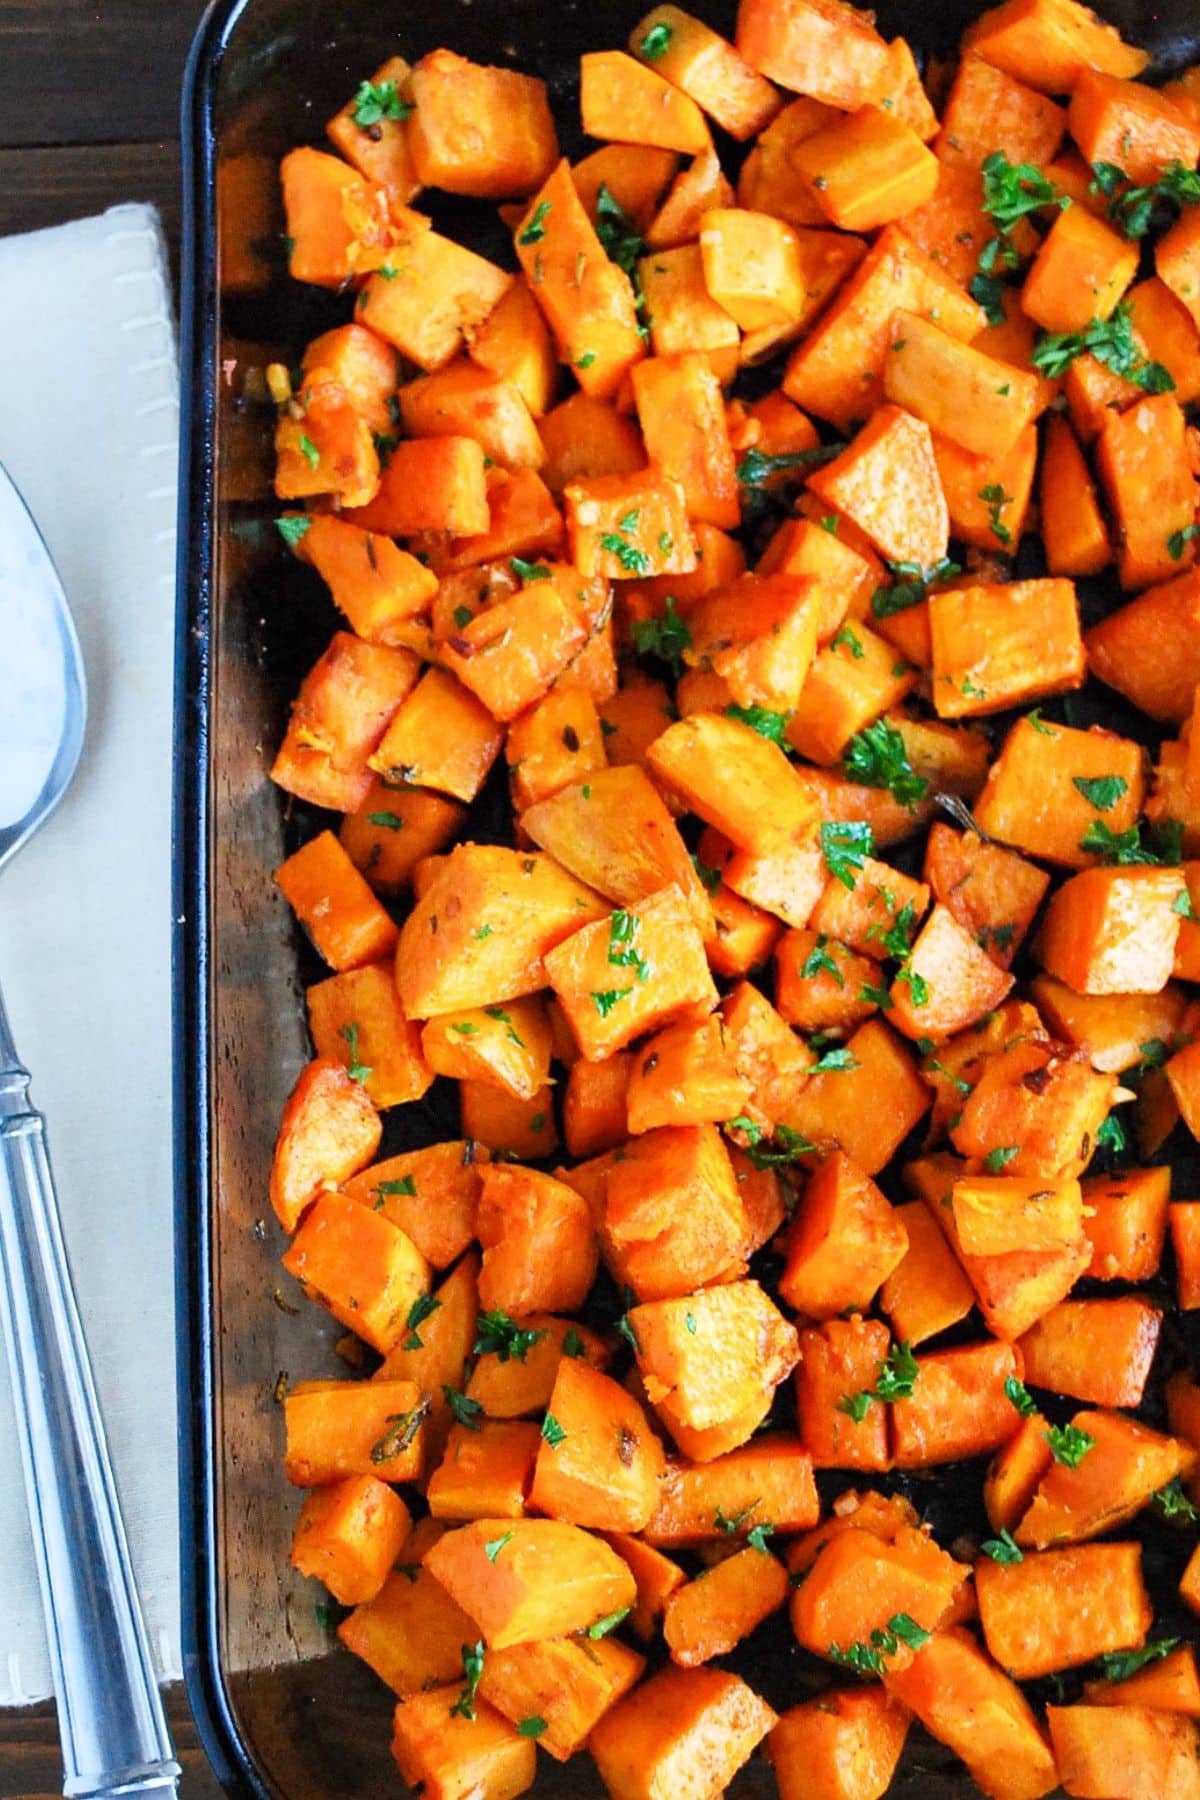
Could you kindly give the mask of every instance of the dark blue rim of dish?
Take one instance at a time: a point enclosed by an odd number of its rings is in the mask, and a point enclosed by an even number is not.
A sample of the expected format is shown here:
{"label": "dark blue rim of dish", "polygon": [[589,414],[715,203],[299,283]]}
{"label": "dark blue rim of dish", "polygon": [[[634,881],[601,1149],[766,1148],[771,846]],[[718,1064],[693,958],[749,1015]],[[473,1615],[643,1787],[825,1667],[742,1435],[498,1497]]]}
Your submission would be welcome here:
{"label": "dark blue rim of dish", "polygon": [[212,1275],[209,1118],[208,757],[211,610],[214,557],[212,463],[217,397],[215,383],[217,310],[214,97],[221,57],[248,0],[213,0],[203,16],[189,53],[182,94],[181,414],[176,615],[172,929],[174,1186],[180,1506],[180,1588],[184,1679],[200,1742],[218,1780],[236,1800],[271,1800],[271,1792],[241,1738],[220,1660],[213,1320],[209,1303]]}

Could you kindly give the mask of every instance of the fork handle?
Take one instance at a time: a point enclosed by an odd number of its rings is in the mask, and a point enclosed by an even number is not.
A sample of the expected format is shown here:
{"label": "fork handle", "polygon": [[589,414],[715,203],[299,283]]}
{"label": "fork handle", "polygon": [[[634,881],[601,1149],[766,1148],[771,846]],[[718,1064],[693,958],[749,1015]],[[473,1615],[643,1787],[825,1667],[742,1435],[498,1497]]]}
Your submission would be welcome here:
{"label": "fork handle", "polygon": [[57,1702],[64,1769],[64,1795],[80,1800],[176,1795],[179,1766],[175,1761],[151,1662],[87,1350],[75,1300],[46,1145],[45,1120],[28,1104],[29,1075],[18,1059],[0,997],[0,1315],[11,1371],[20,1448]]}

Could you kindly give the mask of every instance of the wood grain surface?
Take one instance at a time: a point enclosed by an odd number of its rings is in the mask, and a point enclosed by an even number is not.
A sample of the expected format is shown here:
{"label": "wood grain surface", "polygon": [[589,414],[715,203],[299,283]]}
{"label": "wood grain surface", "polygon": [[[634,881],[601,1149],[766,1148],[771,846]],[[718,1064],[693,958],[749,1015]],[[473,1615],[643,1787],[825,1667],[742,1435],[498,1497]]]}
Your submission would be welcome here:
{"label": "wood grain surface", "polygon": [[[147,200],[160,207],[177,262],[179,207],[178,109],[183,64],[202,8],[202,0],[0,0],[0,234],[36,229],[99,211],[118,201]],[[61,1794],[61,1767],[55,1709],[48,1704],[18,1711],[0,1711],[0,1800],[50,1800]],[[167,1691],[168,1713],[184,1774],[180,1789],[185,1800],[219,1800],[220,1790],[201,1753],[181,1686]]]}

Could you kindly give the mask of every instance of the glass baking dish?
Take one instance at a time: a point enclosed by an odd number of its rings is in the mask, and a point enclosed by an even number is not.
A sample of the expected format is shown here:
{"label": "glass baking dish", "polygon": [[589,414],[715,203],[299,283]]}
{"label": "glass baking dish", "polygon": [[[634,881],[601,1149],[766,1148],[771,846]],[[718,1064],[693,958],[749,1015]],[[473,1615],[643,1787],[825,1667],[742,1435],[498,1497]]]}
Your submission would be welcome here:
{"label": "glass baking dish", "polygon": [[[176,757],[176,1008],[177,1204],[184,1660],[190,1697],[209,1756],[230,1794],[301,1800],[359,1800],[402,1789],[389,1753],[390,1696],[366,1668],[336,1646],[313,1590],[290,1570],[288,1551],[296,1501],[283,1478],[279,1380],[347,1370],[332,1356],[336,1328],[312,1305],[296,1313],[279,1288],[282,1237],[267,1207],[267,1174],[279,1110],[308,1052],[302,988],[318,971],[270,877],[273,868],[312,824],[265,777],[299,678],[324,647],[336,619],[319,581],[286,555],[270,523],[270,410],[238,391],[241,368],[277,356],[288,363],[315,332],[348,316],[345,299],[290,282],[284,269],[275,172],[280,155],[298,142],[321,142],[323,123],[387,54],[414,58],[443,43],[481,61],[514,62],[548,77],[559,101],[568,93],[582,49],[620,45],[649,0],[461,0],[435,8],[398,0],[216,0],[201,25],[190,60],[184,100],[183,384]],[[1169,71],[1200,55],[1197,0],[1116,0],[1105,11]],[[904,31],[925,58],[952,49],[977,0],[894,0],[878,9],[887,35]],[[961,1766],[915,1729],[895,1792],[927,1800],[952,1800],[976,1791]],[[760,1634],[740,1669],[779,1707],[802,1697],[801,1660],[786,1625]],[[603,1792],[588,1758],[563,1767],[541,1757],[535,1800],[592,1800]],[[492,207],[438,203],[437,218],[491,255],[505,252]],[[457,1119],[440,1111],[435,1101],[389,1120],[389,1149],[457,1134]],[[947,1543],[956,1531],[954,1477],[924,1483],[917,1497]],[[757,1758],[730,1790],[744,1799],[775,1794],[771,1771]],[[697,10],[729,32],[733,0],[704,0]],[[558,109],[567,154],[581,150],[570,106]],[[1176,1191],[1200,1191],[1184,1166]]]}

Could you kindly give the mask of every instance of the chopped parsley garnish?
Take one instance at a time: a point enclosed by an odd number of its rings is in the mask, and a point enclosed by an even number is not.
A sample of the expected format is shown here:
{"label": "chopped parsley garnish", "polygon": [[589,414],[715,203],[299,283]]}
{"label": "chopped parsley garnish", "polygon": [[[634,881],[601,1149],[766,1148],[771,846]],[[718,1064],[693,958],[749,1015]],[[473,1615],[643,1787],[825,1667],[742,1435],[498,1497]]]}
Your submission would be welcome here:
{"label": "chopped parsley garnish", "polygon": [[763,1128],[743,1114],[727,1121],[727,1129],[741,1131],[747,1139],[745,1153],[756,1168],[763,1169],[788,1165],[815,1151],[817,1147],[800,1133],[782,1123],[775,1125],[772,1142],[764,1143]]}
{"label": "chopped parsley garnish", "polygon": [[515,556],[509,559],[510,567],[515,575],[525,584],[551,579],[551,571],[546,565],[527,561]]}
{"label": "chopped parsley garnish", "polygon": [[1014,497],[1006,493],[1001,484],[988,482],[979,492],[978,497],[987,504],[989,513],[989,528],[998,541],[1007,546],[1012,544],[1012,531],[1002,520],[1003,509],[1012,504]]}
{"label": "chopped parsley garnish", "polygon": [[893,1346],[886,1359],[880,1365],[877,1379],[873,1392],[875,1398],[887,1402],[912,1396],[914,1385],[919,1376],[919,1366],[909,1343],[904,1341]]}
{"label": "chopped parsley garnish", "polygon": [[590,997],[597,1011],[602,1018],[606,1018],[616,1005],[633,992],[632,988],[591,991]]}
{"label": "chopped parsley garnish", "polygon": [[1012,164],[1002,150],[987,156],[981,166],[983,207],[1003,233],[1008,233],[1020,219],[1049,205],[1065,208],[1070,200],[1034,165],[1027,163]]}
{"label": "chopped parsley garnish", "polygon": [[485,1643],[481,1638],[472,1646],[463,1645],[461,1651],[465,1685],[458,1699],[450,1709],[451,1716],[460,1716],[472,1723],[476,1717],[474,1704],[484,1667]]}
{"label": "chopped parsley garnish", "polygon": [[755,1512],[761,1503],[760,1499],[756,1498],[735,1515],[727,1516],[721,1507],[717,1507],[714,1517],[714,1528],[726,1535],[734,1535]]}
{"label": "chopped parsley garnish", "polygon": [[794,469],[803,470],[829,462],[846,448],[845,444],[839,443],[834,445],[823,445],[800,451],[768,454],[753,447],[746,451],[736,468],[736,479],[742,486],[757,487],[762,485],[774,474]]}
{"label": "chopped parsley garnish", "polygon": [[404,829],[404,821],[401,816],[392,811],[369,812],[366,816],[368,823],[377,827],[394,831]]}
{"label": "chopped parsley garnish", "polygon": [[768,1549],[767,1539],[775,1533],[776,1527],[771,1522],[763,1522],[754,1526],[746,1535],[746,1546],[763,1553],[767,1553]]}
{"label": "chopped parsley garnish", "polygon": [[[510,1014],[499,1006],[489,1006],[484,1008],[486,1015],[505,1026],[507,1039],[522,1049],[527,1047],[515,1028]],[[490,927],[484,929],[490,932]]]}
{"label": "chopped parsley garnish", "polygon": [[410,1174],[401,1177],[380,1181],[372,1191],[378,1195],[383,1196],[395,1196],[415,1197],[417,1193],[415,1177]]}
{"label": "chopped parsley garnish", "polygon": [[626,1607],[603,1616],[587,1628],[586,1635],[591,1641],[597,1641],[606,1636],[619,1626],[628,1615],[632,1608]]}
{"label": "chopped parsley garnish", "polygon": [[364,80],[360,85],[355,96],[352,115],[355,124],[361,129],[366,130],[386,120],[401,121],[408,118],[415,109],[413,105],[403,100],[394,81],[375,83]]}
{"label": "chopped parsley garnish", "polygon": [[1073,1470],[1078,1467],[1082,1460],[1094,1446],[1096,1441],[1092,1435],[1073,1425],[1069,1424],[1062,1427],[1051,1425],[1043,1435],[1050,1448],[1053,1460]]}
{"label": "chopped parsley garnish", "polygon": [[514,1360],[524,1363],[530,1349],[547,1335],[545,1330],[533,1330],[521,1327],[501,1308],[478,1314],[476,1321],[476,1334],[472,1351],[472,1355],[495,1354],[501,1364]]}
{"label": "chopped parsley garnish", "polygon": [[708,894],[714,895],[721,884],[722,874],[719,869],[710,867],[702,862],[694,852],[691,856],[691,861],[698,878]]}
{"label": "chopped parsley garnish", "polygon": [[483,1412],[482,1405],[447,1384],[442,1384],[442,1393],[455,1420],[470,1430],[479,1431],[481,1427],[479,1422]]}
{"label": "chopped parsley garnish", "polygon": [[320,450],[306,434],[301,434],[298,440],[298,447],[313,470],[317,469],[320,463],[321,455]]}
{"label": "chopped parsley garnish", "polygon": [[836,649],[842,646],[849,650],[851,657],[855,660],[862,660],[864,652],[861,640],[849,626],[842,626],[830,642],[830,649]]}
{"label": "chopped parsley garnish", "polygon": [[1182,206],[1200,204],[1200,173],[1174,160],[1162,170],[1156,182],[1144,185],[1128,185],[1125,171],[1116,164],[1101,162],[1094,165],[1091,191],[1108,197],[1108,217],[1127,238],[1136,240],[1170,225]]}
{"label": "chopped parsley garnish", "polygon": [[640,40],[639,48],[642,55],[652,61],[659,60],[667,52],[673,35],[672,28],[664,22],[660,21],[650,28]]}
{"label": "chopped parsley garnish", "polygon": [[930,987],[928,981],[920,973],[913,969],[910,962],[906,962],[896,973],[895,985],[904,985],[908,988],[911,1001],[914,1007],[921,1007],[927,1004],[930,998]]}
{"label": "chopped parsley garnish", "polygon": [[530,246],[543,240],[545,236],[545,221],[552,209],[551,202],[543,200],[536,207],[525,229],[518,235],[517,242],[519,246]]}
{"label": "chopped parsley garnish", "polygon": [[359,1050],[360,1024],[356,1021],[339,1028],[339,1034],[348,1046],[349,1059],[347,1069],[350,1078],[362,1085],[368,1080],[373,1071],[371,1066],[366,1065],[360,1061]]}
{"label": "chopped parsley garnish", "polygon": [[821,851],[830,874],[847,888],[853,890],[866,859],[872,856],[874,849],[874,838],[871,826],[866,821],[835,821],[821,823],[819,830]]}
{"label": "chopped parsley garnish", "polygon": [[856,1423],[862,1423],[865,1419],[874,1398],[870,1390],[863,1390],[850,1395],[842,1395],[836,1403],[836,1410],[848,1415]]}
{"label": "chopped parsley garnish", "polygon": [[1092,778],[1075,776],[1072,783],[1083,797],[1098,811],[1109,811],[1127,791],[1128,783],[1124,777],[1112,775]]}
{"label": "chopped parsley garnish", "polygon": [[1170,534],[1166,540],[1166,546],[1171,559],[1177,562],[1181,560],[1187,543],[1200,537],[1200,525],[1193,524]]}
{"label": "chopped parsley garnish", "polygon": [[294,549],[311,527],[311,518],[303,514],[276,518],[275,523],[278,530],[289,547]]}
{"label": "chopped parsley garnish", "polygon": [[1121,302],[1108,319],[1093,319],[1080,333],[1041,333],[1030,356],[1033,366],[1052,379],[1062,375],[1076,358],[1088,352],[1115,374],[1131,381],[1148,393],[1157,394],[1175,390],[1174,379],[1163,365],[1143,358],[1133,335],[1132,320],[1128,302]]}
{"label": "chopped parsley garnish", "polygon": [[984,1540],[981,1546],[982,1552],[990,1557],[993,1561],[1002,1566],[1009,1566],[1021,1563],[1024,1559],[1023,1553],[1006,1528],[1001,1530],[998,1537]]}
{"label": "chopped parsley garnish", "polygon": [[914,811],[929,789],[929,780],[916,774],[909,761],[903,736],[884,718],[880,718],[850,738],[843,759],[843,769],[848,778],[868,787],[888,790],[899,803]]}
{"label": "chopped parsley garnish", "polygon": [[419,1327],[443,1306],[443,1302],[429,1294],[417,1296],[411,1305],[406,1321],[408,1335],[403,1342],[403,1350],[419,1350],[425,1347],[419,1333]]}
{"label": "chopped parsley garnish", "polygon": [[639,576],[648,574],[650,570],[650,561],[646,554],[635,545],[629,543],[625,537],[613,532],[601,533],[598,541],[600,548],[612,555],[626,572]]}
{"label": "chopped parsley garnish", "polygon": [[823,935],[819,935],[814,945],[801,966],[800,975],[802,979],[816,979],[824,972],[830,974],[839,987],[844,987],[845,979],[835,960],[827,949],[828,939]]}
{"label": "chopped parsley garnish", "polygon": [[426,1397],[407,1413],[389,1416],[389,1430],[370,1448],[370,1459],[374,1465],[384,1463],[404,1453],[411,1445],[429,1409],[429,1401]]}
{"label": "chopped parsley garnish", "polygon": [[638,653],[656,655],[669,664],[674,675],[678,677],[682,669],[682,653],[692,645],[692,635],[687,623],[679,616],[674,596],[667,596],[663,617],[634,621],[632,629],[634,645]]}
{"label": "chopped parsley garnish", "polygon": [[519,1721],[516,1726],[516,1730],[519,1736],[532,1739],[539,1739],[548,1728],[547,1720],[540,1715],[532,1715]]}
{"label": "chopped parsley garnish", "polygon": [[1003,300],[1006,285],[997,277],[982,272],[976,274],[968,284],[968,293],[984,311],[989,326],[999,326],[1005,324],[1006,316]]}
{"label": "chopped parsley garnish", "polygon": [[634,946],[634,940],[640,924],[637,914],[618,908],[610,917],[608,954],[607,959],[610,965],[635,969],[639,982],[647,981],[650,973],[649,965]]}
{"label": "chopped parsley garnish", "polygon": [[1113,832],[1103,821],[1097,820],[1090,824],[1079,841],[1079,849],[1098,855],[1104,863],[1118,865],[1155,864],[1161,859],[1141,843],[1141,826],[1136,822],[1121,833]]}
{"label": "chopped parsley garnish", "polygon": [[1162,1488],[1155,1491],[1153,1498],[1163,1518],[1170,1520],[1178,1519],[1189,1524],[1200,1523],[1200,1509],[1183,1490],[1180,1478],[1176,1476]]}
{"label": "chopped parsley garnish", "polygon": [[1177,1637],[1157,1639],[1139,1649],[1104,1654],[1098,1660],[1101,1677],[1108,1682],[1118,1682],[1126,1680],[1148,1665],[1163,1658],[1179,1645],[1181,1640]]}
{"label": "chopped parsley garnish", "polygon": [[886,1628],[871,1631],[869,1643],[855,1642],[843,1649],[834,1642],[827,1646],[827,1654],[834,1662],[861,1675],[883,1675],[885,1667],[884,1657],[894,1656],[902,1642],[914,1650],[918,1650],[929,1641],[931,1634],[923,1628],[907,1613],[896,1613],[889,1619]]}
{"label": "chopped parsley garnish", "polygon": [[997,1175],[1012,1161],[1020,1154],[1020,1145],[997,1146],[989,1151],[984,1158],[984,1164],[989,1173]]}
{"label": "chopped parsley garnish", "polygon": [[916,562],[893,562],[888,565],[890,572],[899,579],[874,590],[871,603],[873,616],[882,619],[908,609],[924,600],[931,585],[938,581],[953,579],[962,573],[961,566],[946,557],[926,569]]}
{"label": "chopped parsley garnish", "polygon": [[586,1347],[583,1339],[576,1328],[573,1326],[568,1328],[563,1339],[562,1349],[564,1355],[576,1359],[583,1357],[585,1353]]}
{"label": "chopped parsley garnish", "polygon": [[844,1046],[824,1051],[808,1072],[812,1075],[826,1072],[851,1072],[860,1066],[857,1058]]}
{"label": "chopped parsley garnish", "polygon": [[515,1534],[514,1530],[510,1530],[499,1537],[484,1543],[484,1553],[491,1563],[495,1564],[502,1551],[513,1538]]}
{"label": "chopped parsley garnish", "polygon": [[544,1416],[540,1430],[540,1435],[550,1448],[556,1448],[567,1439],[568,1433],[549,1411]]}
{"label": "chopped parsley garnish", "polygon": [[1036,1402],[1023,1383],[1015,1375],[1005,1379],[1004,1394],[1021,1418],[1031,1417],[1037,1410]]}
{"label": "chopped parsley garnish", "polygon": [[746,707],[730,704],[725,707],[726,716],[736,719],[762,736],[779,745],[783,744],[788,718],[787,714],[770,710],[756,705]]}
{"label": "chopped parsley garnish", "polygon": [[644,241],[605,183],[600,183],[596,199],[596,232],[608,257],[631,277],[635,274],[636,264],[645,251]]}

